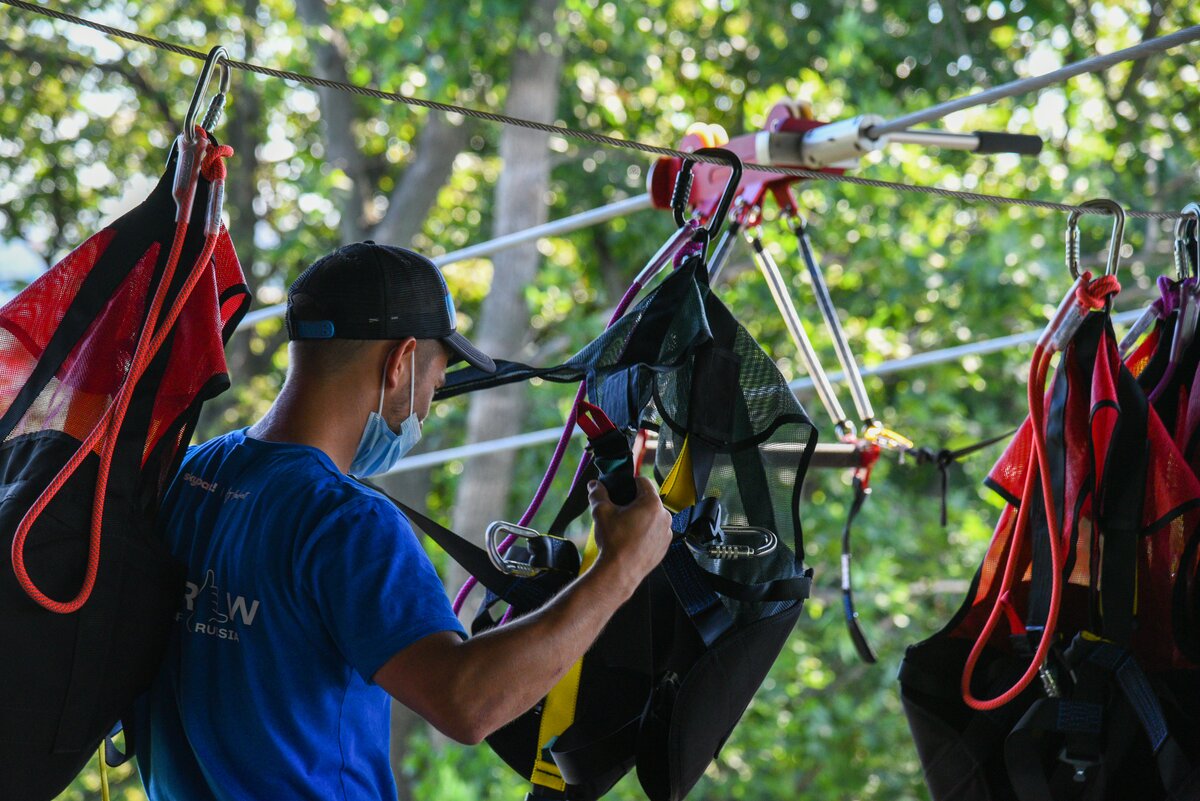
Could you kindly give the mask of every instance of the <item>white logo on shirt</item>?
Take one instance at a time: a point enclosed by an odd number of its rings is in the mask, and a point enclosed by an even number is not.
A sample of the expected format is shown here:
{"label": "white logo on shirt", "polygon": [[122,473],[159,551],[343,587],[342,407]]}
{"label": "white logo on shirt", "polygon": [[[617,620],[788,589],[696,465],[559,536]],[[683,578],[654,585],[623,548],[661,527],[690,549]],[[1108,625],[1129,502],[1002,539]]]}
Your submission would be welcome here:
{"label": "white logo on shirt", "polygon": [[[219,494],[221,489],[217,481],[207,481],[189,472],[181,475],[181,480],[191,486],[213,494]],[[247,498],[252,494],[248,491],[241,491],[231,488],[224,491],[224,500],[242,500]]]}
{"label": "white logo on shirt", "polygon": [[[186,582],[185,604],[189,613],[184,627],[190,633],[201,634],[235,642],[240,640],[238,628],[252,626],[261,605],[257,599],[248,600],[243,596],[220,592],[216,584],[214,571],[209,569],[201,586],[190,581]],[[181,612],[176,619],[183,617]]]}

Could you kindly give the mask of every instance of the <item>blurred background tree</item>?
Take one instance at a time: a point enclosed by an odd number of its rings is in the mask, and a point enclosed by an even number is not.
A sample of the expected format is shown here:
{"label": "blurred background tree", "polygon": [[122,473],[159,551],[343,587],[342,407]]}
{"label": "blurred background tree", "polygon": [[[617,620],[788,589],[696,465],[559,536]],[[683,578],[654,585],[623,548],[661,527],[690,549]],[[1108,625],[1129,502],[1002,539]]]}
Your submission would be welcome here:
{"label": "blurred background tree", "polygon": [[[823,120],[869,113],[893,116],[1200,22],[1195,3],[1025,0],[844,0],[834,3],[715,0],[575,0],[358,3],[200,0],[181,12],[171,3],[78,0],[73,12],[203,50],[220,42],[237,58],[471,106],[498,109],[664,145],[676,145],[691,122],[719,123],[734,134],[758,128],[775,101],[809,99]],[[343,242],[370,237],[440,254],[548,218],[567,215],[643,192],[649,160],[642,156],[237,72],[229,108],[216,133],[235,147],[226,205],[231,231],[259,306],[282,302],[287,285],[313,259]],[[859,612],[881,660],[874,668],[859,664],[844,630],[837,594],[838,535],[850,495],[847,477],[836,470],[810,472],[805,497],[806,558],[817,569],[817,588],[799,627],[741,724],[691,798],[923,799],[927,797],[894,685],[903,647],[934,632],[957,606],[986,543],[1000,503],[979,486],[994,450],[950,471],[949,527],[939,526],[939,478],[934,468],[884,461],[855,534]],[[114,215],[138,202],[156,179],[191,94],[199,63],[3,7],[0,71],[0,279],[14,292]],[[832,292],[860,361],[867,366],[929,350],[1039,328],[1069,283],[1062,261],[1062,215],[828,183],[809,183],[800,192]],[[858,175],[1065,202],[1110,195],[1140,209],[1175,210],[1197,197],[1199,75],[1188,50],[1178,50],[1001,103],[952,115],[939,125],[954,132],[984,129],[1041,134],[1048,146],[1036,160],[895,148],[868,157]],[[445,269],[467,334],[485,338],[499,355],[554,363],[593,338],[627,283],[673,227],[668,214],[648,211],[502,255],[454,264]],[[1017,425],[1023,416],[1025,349],[1014,350],[867,380],[879,413],[922,446],[958,446]],[[481,520],[519,516],[549,457],[548,445],[467,466],[460,462],[396,477],[389,488],[472,534]],[[525,784],[485,748],[457,747],[397,707],[392,755],[401,799],[516,799]],[[487,395],[441,404],[421,446],[433,450],[483,437],[560,425],[573,390],[545,384],[517,391],[498,408]],[[276,318],[235,336],[228,349],[235,388],[207,407],[199,436],[208,437],[258,418],[276,394],[287,362],[282,325]],[[736,252],[717,291],[791,378],[803,373],[767,290],[744,250]],[[1140,306],[1170,262],[1169,225],[1136,220],[1129,233],[1122,309]],[[818,349],[834,361],[785,231],[768,222],[767,241],[782,263]],[[128,801],[145,797],[129,766],[114,772],[114,797]],[[61,798],[98,798],[99,777],[89,770]],[[832,436],[824,412],[802,396],[826,441]],[[430,552],[454,590],[460,577],[434,548]],[[611,798],[641,797],[631,778]],[[1092,221],[1084,232],[1095,243],[1106,225]],[[566,490],[561,476],[546,508]]]}

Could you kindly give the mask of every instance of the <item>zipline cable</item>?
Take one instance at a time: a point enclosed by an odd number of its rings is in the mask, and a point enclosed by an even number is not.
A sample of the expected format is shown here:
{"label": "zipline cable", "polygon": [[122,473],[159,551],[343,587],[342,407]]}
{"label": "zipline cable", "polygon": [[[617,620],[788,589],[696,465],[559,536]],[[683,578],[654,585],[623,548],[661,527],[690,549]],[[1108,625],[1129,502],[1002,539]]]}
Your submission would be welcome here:
{"label": "zipline cable", "polygon": [[[489,111],[464,107],[349,83],[325,79],[285,70],[279,70],[240,60],[226,59],[225,63],[236,69],[319,87],[329,88],[370,97],[548,133],[602,145],[633,150],[648,154],[722,165],[727,163],[722,159],[576,129],[529,120]],[[998,205],[1015,205],[1070,213],[1108,215],[1107,210],[1048,201],[1009,197],[876,180],[789,167],[754,165],[753,170],[811,180],[830,181],[868,187],[919,193]],[[202,52],[21,0],[0,0],[1,4],[93,29],[114,37],[127,39],[152,47],[203,61],[208,56]],[[1149,46],[1162,40],[1170,40],[1165,48],[1200,38],[1200,26],[1194,26],[1106,56],[1099,59],[1122,61],[1121,54],[1136,50],[1140,57],[1156,51]],[[1127,217],[1167,220],[1181,219],[1178,213],[1147,211],[1127,211]],[[967,107],[983,103],[986,92],[960,99]],[[1012,95],[1022,91],[1018,81],[990,91],[1005,89]],[[873,129],[875,134],[896,124],[902,118]],[[1047,76],[1040,76],[1023,81],[1036,82]]]}
{"label": "zipline cable", "polygon": [[965,96],[873,126],[865,131],[869,137],[876,139],[886,134],[908,129],[916,125],[940,119],[954,112],[1035,91],[1085,73],[1094,73],[1119,63],[1136,60],[1200,39],[1200,25],[1193,25],[1171,34],[1150,39],[1133,46],[1071,64],[1039,76],[1015,80],[997,87]]}

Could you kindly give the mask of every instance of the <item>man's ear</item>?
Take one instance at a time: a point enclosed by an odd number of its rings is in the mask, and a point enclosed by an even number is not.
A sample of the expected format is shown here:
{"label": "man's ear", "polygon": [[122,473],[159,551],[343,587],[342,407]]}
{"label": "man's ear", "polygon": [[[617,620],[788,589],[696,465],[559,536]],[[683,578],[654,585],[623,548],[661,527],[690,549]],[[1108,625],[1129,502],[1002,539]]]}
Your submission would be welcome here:
{"label": "man's ear", "polygon": [[393,347],[389,350],[385,363],[386,388],[390,390],[395,389],[402,381],[407,386],[410,379],[409,374],[412,365],[413,355],[417,345],[417,339],[410,337],[393,343]]}

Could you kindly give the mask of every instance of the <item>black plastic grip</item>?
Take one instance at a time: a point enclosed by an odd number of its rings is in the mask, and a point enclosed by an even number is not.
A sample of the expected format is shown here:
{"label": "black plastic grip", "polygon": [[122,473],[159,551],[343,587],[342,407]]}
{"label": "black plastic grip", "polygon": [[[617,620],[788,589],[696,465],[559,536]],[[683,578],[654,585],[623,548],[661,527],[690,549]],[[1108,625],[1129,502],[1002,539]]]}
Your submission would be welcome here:
{"label": "black plastic grip", "polygon": [[633,502],[636,496],[637,488],[630,465],[629,469],[601,475],[600,480],[608,492],[610,500],[618,506],[626,506]]}
{"label": "black plastic grip", "polygon": [[605,486],[611,501],[620,506],[631,504],[636,496],[637,488],[634,475],[632,454],[628,438],[618,430],[611,430],[601,436],[591,440],[590,446],[601,483]]}
{"label": "black plastic grip", "polygon": [[1041,152],[1044,142],[1039,136],[998,132],[977,131],[972,134],[978,138],[979,144],[974,152],[984,154],[1010,153],[1035,156]]}

